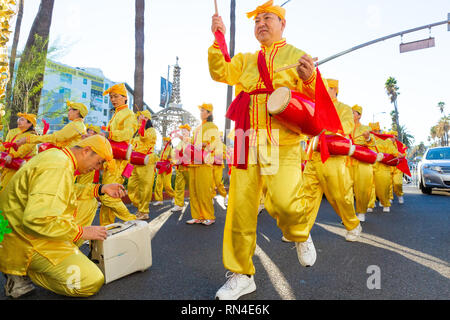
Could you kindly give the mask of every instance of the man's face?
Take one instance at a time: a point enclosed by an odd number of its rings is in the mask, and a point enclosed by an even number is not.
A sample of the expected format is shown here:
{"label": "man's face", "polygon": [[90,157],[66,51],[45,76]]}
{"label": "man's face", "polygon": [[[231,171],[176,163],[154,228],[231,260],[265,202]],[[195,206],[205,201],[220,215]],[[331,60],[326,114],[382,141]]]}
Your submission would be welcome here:
{"label": "man's face", "polygon": [[332,99],[336,99],[337,97],[337,88],[328,88],[328,90],[327,90],[329,94]]}
{"label": "man's face", "polygon": [[254,32],[256,38],[262,45],[269,46],[273,44],[273,42],[278,41],[282,39],[284,29],[286,24],[286,20],[281,20],[276,14],[272,13],[259,13],[255,19],[255,23]]}
{"label": "man's face", "polygon": [[70,108],[69,107],[68,114],[68,118],[71,122],[72,121],[76,119],[81,117],[80,115],[80,111],[78,109]]}
{"label": "man's face", "polygon": [[128,98],[114,92],[113,92],[111,93],[110,94],[110,98],[112,105],[116,108],[126,104],[127,99]]}
{"label": "man's face", "polygon": [[100,170],[103,166],[105,160],[97,154],[89,147],[86,147],[82,149],[81,154],[81,159],[78,160],[78,170],[81,174],[85,174],[94,170]]}
{"label": "man's face", "polygon": [[18,128],[23,131],[25,131],[29,129],[32,125],[26,118],[22,117],[21,117],[17,119]]}
{"label": "man's face", "polygon": [[352,109],[354,120],[355,122],[359,122],[359,121],[361,117],[361,116],[357,111],[353,110]]}

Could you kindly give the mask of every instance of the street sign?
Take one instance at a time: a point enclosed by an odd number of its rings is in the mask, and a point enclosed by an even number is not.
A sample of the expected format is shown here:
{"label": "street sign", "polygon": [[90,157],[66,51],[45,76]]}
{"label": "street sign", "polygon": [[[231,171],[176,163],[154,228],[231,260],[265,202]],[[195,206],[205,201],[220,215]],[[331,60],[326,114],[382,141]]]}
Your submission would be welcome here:
{"label": "street sign", "polygon": [[435,38],[430,37],[430,38],[425,39],[411,42],[407,43],[401,43],[400,46],[400,53],[423,49],[433,47],[435,46]]}

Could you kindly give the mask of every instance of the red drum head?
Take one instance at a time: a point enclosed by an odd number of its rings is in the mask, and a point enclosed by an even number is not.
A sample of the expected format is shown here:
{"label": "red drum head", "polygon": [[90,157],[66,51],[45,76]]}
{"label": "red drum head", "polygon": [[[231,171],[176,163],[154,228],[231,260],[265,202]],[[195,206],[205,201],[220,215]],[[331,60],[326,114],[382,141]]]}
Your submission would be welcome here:
{"label": "red drum head", "polygon": [[363,146],[355,145],[355,150],[352,156],[354,158],[362,162],[373,164],[377,161],[377,158],[378,154],[368,148]]}
{"label": "red drum head", "polygon": [[321,131],[321,129],[314,117],[314,112],[315,104],[312,102],[305,96],[286,87],[282,87],[275,90],[270,96],[267,103],[268,112],[275,118],[281,122],[289,129],[295,132],[313,136],[318,135]]}
{"label": "red drum head", "polygon": [[132,145],[131,145],[126,142],[118,142],[111,140],[109,140],[110,143],[112,148],[113,154],[114,159],[123,160],[129,160],[131,156],[132,150]]}
{"label": "red drum head", "polygon": [[26,163],[26,161],[20,158],[15,158],[9,163],[4,162],[4,160],[8,155],[9,154],[5,152],[1,152],[0,157],[0,163],[3,163],[5,168],[11,169],[16,171]]}

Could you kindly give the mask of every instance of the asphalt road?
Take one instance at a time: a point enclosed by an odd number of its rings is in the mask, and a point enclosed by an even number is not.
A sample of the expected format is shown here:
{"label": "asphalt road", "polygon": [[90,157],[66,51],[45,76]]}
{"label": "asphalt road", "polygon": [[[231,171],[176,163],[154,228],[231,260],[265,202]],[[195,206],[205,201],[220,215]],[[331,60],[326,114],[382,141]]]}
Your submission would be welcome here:
{"label": "asphalt road", "polygon": [[[390,213],[382,213],[381,208],[376,208],[375,212],[367,215],[366,221],[362,223],[363,234],[359,242],[351,243],[344,240],[345,229],[327,201],[323,200],[316,223],[311,233],[317,252],[317,261],[312,268],[304,268],[298,262],[294,244],[281,242],[281,233],[273,220],[265,210],[259,215],[257,247],[254,258],[256,270],[255,280],[257,291],[245,296],[241,300],[326,300],[356,299],[369,300],[450,300],[450,234],[449,230],[450,208],[450,192],[440,192],[425,196],[413,187],[405,186],[405,204],[399,205],[395,199]],[[170,213],[171,201],[165,201],[163,206],[151,207],[150,222],[153,226],[152,251],[153,265],[148,271],[135,273],[103,286],[99,293],[86,300],[177,300],[194,301],[214,299],[215,292],[226,281],[221,252],[223,231],[226,213],[223,207],[223,200],[219,195],[215,201],[216,223],[210,226],[185,224],[190,217],[189,207],[182,213]],[[39,287],[21,300],[74,300],[73,298],[63,297]],[[3,289],[5,279],[0,276],[0,300],[5,300]],[[87,246],[83,246],[81,251],[86,252]]]}

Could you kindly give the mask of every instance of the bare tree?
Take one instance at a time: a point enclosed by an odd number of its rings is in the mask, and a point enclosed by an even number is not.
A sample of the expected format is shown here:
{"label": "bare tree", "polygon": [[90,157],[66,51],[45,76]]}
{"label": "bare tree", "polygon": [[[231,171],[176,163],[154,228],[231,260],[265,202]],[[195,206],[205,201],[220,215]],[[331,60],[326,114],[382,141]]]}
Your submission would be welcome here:
{"label": "bare tree", "polygon": [[136,112],[143,109],[144,79],[144,24],[145,0],[136,0],[135,3],[135,62],[134,85],[134,103],[133,108],[134,112]]}

